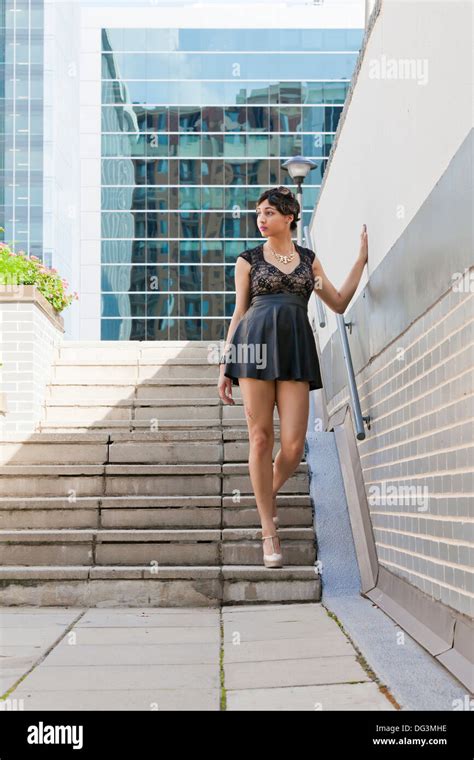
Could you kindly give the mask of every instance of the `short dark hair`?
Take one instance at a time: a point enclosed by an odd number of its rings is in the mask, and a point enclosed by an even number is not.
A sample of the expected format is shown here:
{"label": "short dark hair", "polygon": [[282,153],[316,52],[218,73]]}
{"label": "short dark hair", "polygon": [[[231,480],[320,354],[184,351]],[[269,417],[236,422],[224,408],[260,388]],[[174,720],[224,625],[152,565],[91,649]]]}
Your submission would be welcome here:
{"label": "short dark hair", "polygon": [[270,204],[274,206],[281,214],[286,215],[294,214],[294,217],[290,224],[290,229],[293,230],[297,228],[297,222],[299,221],[300,205],[296,197],[288,187],[284,186],[278,186],[265,191],[261,195],[258,200],[256,206],[260,205],[264,200],[268,200]]}

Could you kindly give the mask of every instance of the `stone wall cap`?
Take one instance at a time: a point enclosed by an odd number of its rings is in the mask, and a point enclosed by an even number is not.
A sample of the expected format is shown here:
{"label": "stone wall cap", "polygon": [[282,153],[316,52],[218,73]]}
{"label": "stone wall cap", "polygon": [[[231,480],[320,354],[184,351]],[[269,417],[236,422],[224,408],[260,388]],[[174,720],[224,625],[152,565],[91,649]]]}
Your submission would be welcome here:
{"label": "stone wall cap", "polygon": [[16,286],[4,285],[0,285],[0,303],[35,303],[43,312],[57,329],[64,334],[64,322],[63,318],[45,298],[36,285],[20,285]]}

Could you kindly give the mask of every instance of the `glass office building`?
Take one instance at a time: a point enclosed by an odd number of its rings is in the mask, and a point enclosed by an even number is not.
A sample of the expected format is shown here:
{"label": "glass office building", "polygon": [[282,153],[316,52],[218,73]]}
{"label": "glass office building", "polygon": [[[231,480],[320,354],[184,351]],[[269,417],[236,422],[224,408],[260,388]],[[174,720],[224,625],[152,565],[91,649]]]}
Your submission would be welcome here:
{"label": "glass office building", "polygon": [[239,252],[262,241],[256,225],[255,204],[262,191],[276,184],[290,184],[290,178],[280,165],[296,153],[313,159],[318,165],[305,182],[303,224],[307,224],[316,203],[321,182],[363,36],[361,29],[102,29],[102,82],[101,339],[178,340],[224,340],[235,305],[234,261]]}
{"label": "glass office building", "polygon": [[15,251],[25,250],[31,255],[43,258],[43,51],[44,47],[43,0],[0,0],[0,174],[0,226],[4,228],[0,238],[10,244]]}
{"label": "glass office building", "polygon": [[[319,166],[305,182],[303,223],[307,223],[318,198],[319,188],[363,36],[363,29],[106,28],[102,29],[100,297],[100,336],[110,340],[220,340],[225,338],[235,304],[234,277],[236,254],[262,240],[256,225],[255,204],[263,189],[290,181],[281,164],[295,153],[313,158]],[[68,58],[61,59],[60,72],[51,67],[51,102],[65,92],[70,94],[70,123],[66,128],[63,115],[53,143],[45,141],[45,16],[43,0],[0,0],[0,174],[0,237],[19,250],[56,265],[69,279],[77,241],[76,231],[64,218],[80,188],[80,178],[59,158],[68,154],[67,135],[71,135],[71,151],[75,151],[73,79],[66,81]],[[72,35],[66,13],[55,28]],[[45,181],[52,194],[45,208]],[[67,207],[53,200],[59,192]],[[49,172],[45,174],[45,147]]]}

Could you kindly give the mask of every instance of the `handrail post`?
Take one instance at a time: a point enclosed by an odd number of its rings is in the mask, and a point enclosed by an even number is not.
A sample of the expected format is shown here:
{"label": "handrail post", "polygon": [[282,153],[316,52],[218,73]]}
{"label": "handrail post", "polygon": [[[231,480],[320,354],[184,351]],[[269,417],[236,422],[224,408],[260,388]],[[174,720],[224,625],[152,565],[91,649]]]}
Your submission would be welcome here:
{"label": "handrail post", "polygon": [[338,328],[342,346],[343,356],[347,371],[348,383],[351,402],[355,420],[356,436],[358,440],[363,440],[366,436],[364,426],[364,421],[370,423],[370,416],[363,417],[361,410],[359,396],[355,380],[355,377],[350,349],[346,329],[345,315],[337,314],[336,316]]}

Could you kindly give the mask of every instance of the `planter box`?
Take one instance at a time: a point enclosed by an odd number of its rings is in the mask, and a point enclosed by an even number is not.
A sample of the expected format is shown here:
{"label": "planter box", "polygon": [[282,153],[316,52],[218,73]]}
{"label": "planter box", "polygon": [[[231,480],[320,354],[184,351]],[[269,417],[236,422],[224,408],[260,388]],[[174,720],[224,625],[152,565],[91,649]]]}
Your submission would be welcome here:
{"label": "planter box", "polygon": [[36,286],[0,286],[0,361],[2,365],[0,369],[0,430],[7,432],[30,432],[34,430],[41,416],[46,386],[50,379],[51,367],[54,355],[61,342],[64,331],[63,319],[36,288]]}

